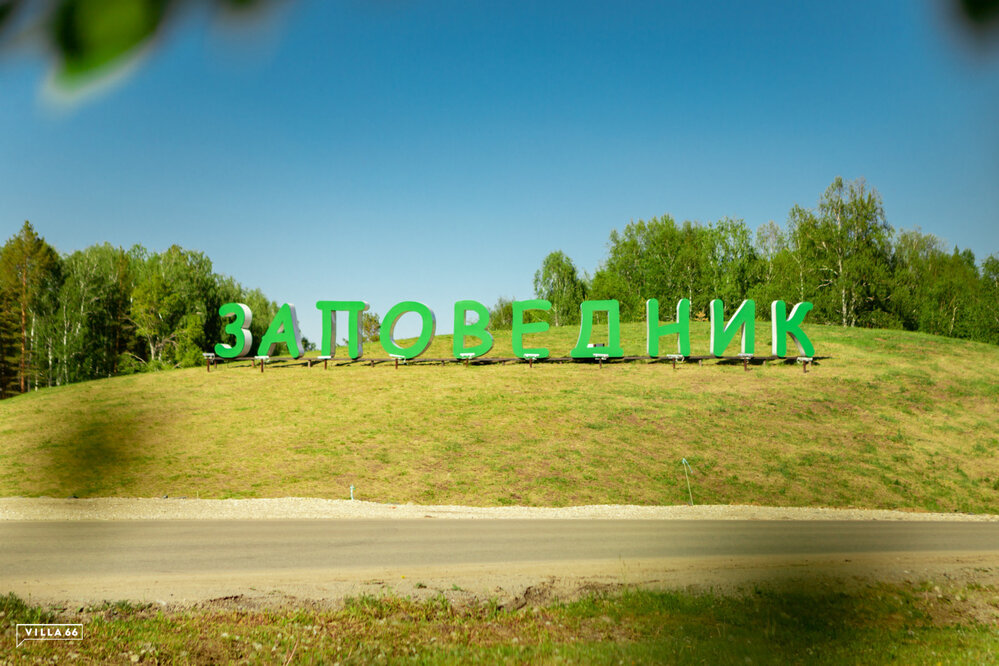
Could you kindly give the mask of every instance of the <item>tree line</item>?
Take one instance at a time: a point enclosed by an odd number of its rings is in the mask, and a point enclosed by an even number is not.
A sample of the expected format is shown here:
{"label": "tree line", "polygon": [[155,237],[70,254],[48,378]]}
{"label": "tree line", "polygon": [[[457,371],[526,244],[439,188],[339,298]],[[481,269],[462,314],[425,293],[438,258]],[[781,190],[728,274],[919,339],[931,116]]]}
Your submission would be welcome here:
{"label": "tree line", "polygon": [[[619,303],[623,321],[642,320],[645,300],[656,297],[661,303],[690,298],[692,317],[707,318],[709,301],[717,297],[733,307],[746,298],[767,304],[773,300],[809,301],[815,304],[808,321],[842,325],[910,330],[999,344],[999,258],[994,253],[979,264],[970,250],[950,249],[940,238],[914,230],[896,230],[887,222],[880,194],[861,180],[835,179],[812,210],[795,204],[783,228],[771,221],[752,232],[742,220],[723,219],[709,224],[686,221],[681,224],[668,215],[631,223],[610,233],[607,257],[592,276],[581,274],[570,258],[558,250],[547,255],[534,277],[535,296],[552,302],[551,312],[543,314],[554,324],[577,324],[583,299],[616,299]],[[490,312],[493,328],[509,327],[509,300],[500,299]],[[761,315],[770,316],[768,307],[760,307]]]}
{"label": "tree line", "polygon": [[[880,194],[861,180],[835,179],[812,210],[794,205],[784,227],[768,222],[752,232],[742,220],[723,219],[713,223],[677,222],[668,215],[631,223],[610,233],[607,257],[592,276],[582,273],[561,250],[549,253],[534,276],[535,295],[553,303],[550,312],[530,311],[530,316],[557,325],[578,325],[582,300],[617,299],[623,321],[642,321],[646,298],[668,302],[689,298],[692,318],[707,318],[709,302],[716,297],[733,306],[746,297],[760,302],[806,300],[815,304],[808,321],[838,325],[904,329],[999,344],[999,258],[994,253],[979,264],[970,250],[949,249],[940,238],[914,230],[896,230],[887,222]],[[0,248],[0,398],[38,388],[153,369],[196,365],[224,335],[218,307],[227,302],[245,302],[254,314],[250,330],[258,344],[278,307],[258,289],[246,289],[232,278],[214,272],[207,255],[175,246],[157,254],[137,245],[128,250],[103,243],[62,256],[27,223]],[[500,298],[490,311],[490,328],[509,328],[512,321],[512,300]],[[365,312],[364,339],[376,339],[381,325],[377,315]]]}
{"label": "tree line", "polygon": [[39,388],[151,369],[187,366],[203,363],[202,353],[222,339],[223,323],[217,311],[223,303],[235,301],[249,305],[255,315],[251,327],[255,341],[263,335],[278,306],[257,289],[246,289],[232,278],[214,272],[208,256],[176,246],[157,254],[137,245],[128,250],[105,243],[61,256],[27,223],[0,248],[0,398]]}

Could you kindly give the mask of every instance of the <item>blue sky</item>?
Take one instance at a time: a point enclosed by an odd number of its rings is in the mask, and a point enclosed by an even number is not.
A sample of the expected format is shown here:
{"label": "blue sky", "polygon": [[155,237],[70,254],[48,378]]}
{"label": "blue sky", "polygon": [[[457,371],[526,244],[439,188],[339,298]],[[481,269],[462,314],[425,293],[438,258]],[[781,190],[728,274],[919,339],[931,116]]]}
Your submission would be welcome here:
{"label": "blue sky", "polygon": [[[660,214],[706,222],[730,215],[754,228],[772,219],[783,224],[792,205],[813,206],[834,177],[864,178],[881,193],[891,225],[933,233],[983,258],[999,250],[999,49],[977,49],[938,2],[753,3],[445,2],[299,0],[248,27],[224,26],[209,16],[192,13],[172,28],[129,78],[106,93],[66,109],[52,108],[40,94],[50,63],[36,53],[17,52],[0,58],[0,236],[9,238],[27,218],[62,253],[100,242],[162,250],[174,243],[209,254],[216,268],[278,301],[295,303],[306,336],[319,338],[317,300],[364,299],[382,315],[395,301],[422,300],[437,313],[439,332],[450,332],[453,301],[532,297],[531,277],[549,251],[560,249],[591,274],[602,262],[610,230]],[[412,332],[414,321],[402,321],[400,333]]]}

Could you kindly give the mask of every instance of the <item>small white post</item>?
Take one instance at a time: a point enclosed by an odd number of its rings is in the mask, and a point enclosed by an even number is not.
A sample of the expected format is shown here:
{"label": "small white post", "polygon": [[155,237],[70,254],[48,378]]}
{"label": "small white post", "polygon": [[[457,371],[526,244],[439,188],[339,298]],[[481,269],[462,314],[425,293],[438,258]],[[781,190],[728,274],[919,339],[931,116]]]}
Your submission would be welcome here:
{"label": "small white post", "polygon": [[354,499],[354,485],[350,485],[350,500],[353,501]]}

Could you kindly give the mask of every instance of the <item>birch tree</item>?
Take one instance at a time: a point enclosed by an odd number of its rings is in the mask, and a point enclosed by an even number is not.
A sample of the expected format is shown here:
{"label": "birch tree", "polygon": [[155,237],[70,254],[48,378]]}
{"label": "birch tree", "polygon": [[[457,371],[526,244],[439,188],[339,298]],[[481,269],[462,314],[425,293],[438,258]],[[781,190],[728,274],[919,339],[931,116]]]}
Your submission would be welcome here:
{"label": "birch tree", "polygon": [[883,309],[891,272],[891,244],[893,230],[886,220],[880,195],[862,179],[846,182],[838,176],[826,191],[815,210],[807,210],[795,205],[789,216],[792,237],[807,264],[811,285],[815,292],[816,308],[829,319],[846,326],[855,326],[859,323],[869,324],[870,314]]}

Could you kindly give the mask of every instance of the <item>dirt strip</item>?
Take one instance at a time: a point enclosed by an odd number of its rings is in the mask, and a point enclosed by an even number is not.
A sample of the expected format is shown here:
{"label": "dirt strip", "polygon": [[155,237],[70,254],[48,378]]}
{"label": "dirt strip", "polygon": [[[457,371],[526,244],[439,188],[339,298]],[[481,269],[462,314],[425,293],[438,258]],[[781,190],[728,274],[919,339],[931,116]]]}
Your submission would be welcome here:
{"label": "dirt strip", "polygon": [[441,596],[456,604],[495,602],[506,608],[544,604],[556,599],[568,601],[593,592],[615,592],[625,589],[666,589],[734,594],[763,589],[800,592],[830,590],[844,593],[878,582],[916,586],[965,602],[975,589],[980,599],[962,610],[971,619],[999,623],[999,570],[993,557],[974,553],[908,553],[891,556],[876,554],[853,556],[706,558],[652,558],[634,561],[565,561],[555,571],[550,563],[527,562],[497,565],[453,565],[445,567],[372,567],[333,573],[323,570],[243,571],[231,574],[207,573],[199,575],[117,576],[59,577],[9,584],[4,587],[35,603],[76,608],[105,601],[122,599],[152,604],[165,610],[202,609],[252,609],[297,607],[341,607],[346,597],[393,595],[425,600]]}
{"label": "dirt strip", "polygon": [[363,501],[304,498],[244,499],[134,498],[95,498],[80,499],[12,497],[0,499],[0,521],[128,520],[172,520],[365,519],[431,518],[438,519],[535,519],[770,520],[977,521],[982,522],[999,522],[999,514],[930,513],[909,511],[828,508],[808,508],[718,505],[692,506],[682,505],[668,506],[602,505],[550,508],[546,507],[489,507],[398,505]]}

